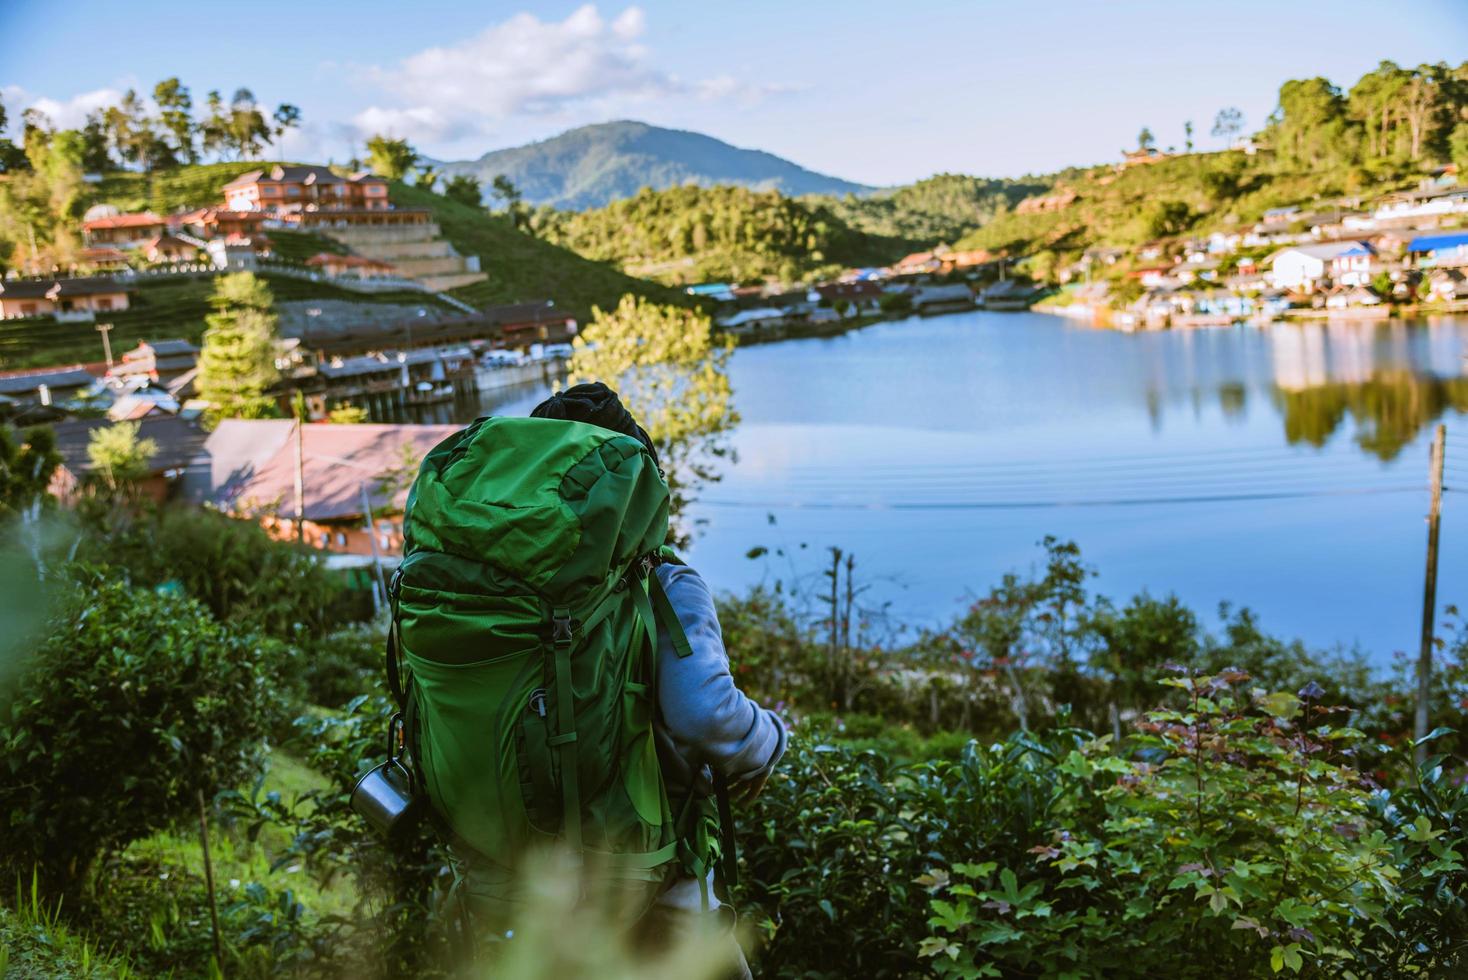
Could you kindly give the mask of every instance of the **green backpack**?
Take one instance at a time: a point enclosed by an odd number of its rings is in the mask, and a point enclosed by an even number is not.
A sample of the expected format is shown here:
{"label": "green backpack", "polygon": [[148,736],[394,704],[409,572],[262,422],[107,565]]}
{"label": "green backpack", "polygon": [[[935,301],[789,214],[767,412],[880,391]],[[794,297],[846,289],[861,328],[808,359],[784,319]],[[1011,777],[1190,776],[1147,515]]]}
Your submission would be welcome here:
{"label": "green backpack", "polygon": [[652,456],[638,440],[587,424],[545,418],[482,418],[435,447],[425,458],[406,504],[404,557],[390,587],[393,616],[388,655],[390,683],[404,708],[405,736],[415,778],[456,858],[457,888],[470,911],[501,922],[514,913],[516,870],[531,851],[556,843],[581,856],[586,869],[650,901],[678,865],[703,881],[719,854],[717,818],[707,806],[683,800],[675,813],[666,791],[653,735],[658,623],[669,632],[680,657],[691,651],[653,570],[664,559],[670,494]]}

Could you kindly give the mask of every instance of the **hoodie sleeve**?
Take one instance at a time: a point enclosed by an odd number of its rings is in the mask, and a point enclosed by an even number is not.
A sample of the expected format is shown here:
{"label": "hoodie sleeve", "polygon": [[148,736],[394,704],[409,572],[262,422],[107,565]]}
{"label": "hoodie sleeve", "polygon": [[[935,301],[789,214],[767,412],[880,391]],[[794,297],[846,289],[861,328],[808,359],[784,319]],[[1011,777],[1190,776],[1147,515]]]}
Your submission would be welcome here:
{"label": "hoodie sleeve", "polygon": [[679,658],[669,638],[660,630],[658,657],[658,698],[665,728],[692,760],[717,768],[733,780],[748,780],[768,775],[785,751],[787,734],[778,716],[742,693],[733,680],[712,595],[706,583],[692,568],[665,563],[655,570],[692,649],[692,654]]}

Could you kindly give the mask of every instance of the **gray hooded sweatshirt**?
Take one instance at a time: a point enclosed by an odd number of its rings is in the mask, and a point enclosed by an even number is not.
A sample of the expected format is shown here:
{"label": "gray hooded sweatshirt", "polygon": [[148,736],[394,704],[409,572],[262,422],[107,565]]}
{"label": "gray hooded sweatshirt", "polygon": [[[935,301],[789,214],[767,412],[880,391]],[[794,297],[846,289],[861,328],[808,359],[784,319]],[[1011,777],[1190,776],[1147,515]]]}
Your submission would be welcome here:
{"label": "gray hooded sweatshirt", "polygon": [[[660,762],[671,801],[676,809],[691,788],[699,796],[711,793],[710,768],[718,768],[732,784],[768,777],[786,749],[787,731],[777,715],[740,692],[732,676],[711,591],[697,572],[687,566],[664,564],[655,570],[693,651],[689,656],[679,657],[668,635],[658,632],[657,679],[659,708],[655,728]],[[660,900],[666,904],[699,908],[698,883],[688,879],[676,883]]]}

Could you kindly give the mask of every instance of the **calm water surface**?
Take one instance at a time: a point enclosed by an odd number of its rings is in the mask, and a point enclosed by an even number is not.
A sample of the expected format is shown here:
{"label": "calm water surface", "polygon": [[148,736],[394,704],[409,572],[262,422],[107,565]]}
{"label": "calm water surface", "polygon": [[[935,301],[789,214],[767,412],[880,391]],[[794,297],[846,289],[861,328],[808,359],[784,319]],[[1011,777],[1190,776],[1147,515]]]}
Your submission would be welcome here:
{"label": "calm water surface", "polygon": [[[730,368],[741,423],[732,440],[739,456],[720,483],[706,489],[694,515],[703,527],[689,557],[718,588],[778,579],[817,590],[825,548],[835,545],[855,553],[873,605],[889,602],[896,618],[917,625],[937,625],[1006,572],[1035,566],[1045,534],[1074,539],[1100,574],[1095,588],[1119,600],[1139,591],[1174,592],[1211,621],[1221,599],[1256,609],[1267,629],[1320,646],[1357,645],[1384,664],[1395,650],[1415,649],[1420,613],[1429,443],[1436,420],[1449,425],[1448,484],[1468,487],[1468,318],[1367,324],[1315,323],[1126,335],[1082,327],[1042,314],[973,313],[880,324],[848,335],[742,348]],[[1468,495],[1445,495],[1439,596],[1444,603],[1468,600]],[[539,389],[492,396],[486,410],[523,414],[546,392]],[[756,545],[770,549],[762,559],[744,557]]]}

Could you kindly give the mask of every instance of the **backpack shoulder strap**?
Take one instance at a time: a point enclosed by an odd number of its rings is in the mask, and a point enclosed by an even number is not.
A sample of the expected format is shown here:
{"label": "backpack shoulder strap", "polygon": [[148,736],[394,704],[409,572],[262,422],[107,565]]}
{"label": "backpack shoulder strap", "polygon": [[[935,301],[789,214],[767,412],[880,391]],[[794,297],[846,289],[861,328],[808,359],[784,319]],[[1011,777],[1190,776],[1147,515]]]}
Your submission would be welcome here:
{"label": "backpack shoulder strap", "polygon": [[[685,658],[692,654],[692,649],[685,632],[655,569],[648,574],[648,592],[657,621],[668,636],[678,657]],[[674,559],[673,564],[684,564]]]}

